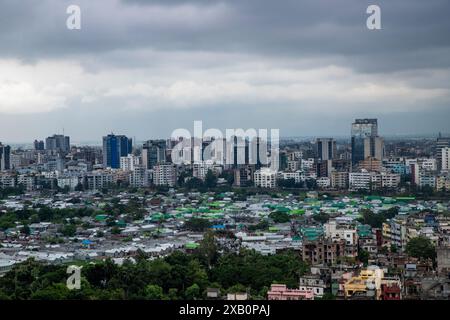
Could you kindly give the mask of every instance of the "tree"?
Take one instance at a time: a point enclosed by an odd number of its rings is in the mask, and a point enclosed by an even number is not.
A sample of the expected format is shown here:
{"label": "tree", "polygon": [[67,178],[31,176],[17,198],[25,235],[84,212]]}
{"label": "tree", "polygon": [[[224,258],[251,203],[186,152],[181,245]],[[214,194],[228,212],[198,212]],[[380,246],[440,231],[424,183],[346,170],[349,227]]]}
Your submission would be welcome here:
{"label": "tree", "polygon": [[62,283],[59,283],[55,284],[51,285],[53,286],[48,287],[38,290],[31,295],[31,299],[42,300],[62,300],[67,299],[69,294],[70,294],[70,290]]}
{"label": "tree", "polygon": [[409,241],[406,246],[406,253],[411,256],[416,258],[423,259],[433,259],[433,261],[436,257],[436,250],[430,239],[427,238],[423,236],[419,236],[419,237],[414,238]]}
{"label": "tree", "polygon": [[208,170],[208,171],[205,177],[205,186],[208,188],[212,188],[216,187],[217,183],[217,179],[218,180],[216,176],[213,172],[212,170]]}
{"label": "tree", "polygon": [[204,187],[204,184],[202,180],[196,177],[191,177],[187,179],[187,180],[183,185],[185,188],[190,189],[200,189]]}
{"label": "tree", "polygon": [[113,228],[112,226],[111,233],[111,234],[116,235],[120,234],[121,232],[120,228],[116,226],[114,226]]}
{"label": "tree", "polygon": [[290,217],[287,213],[278,211],[277,211],[269,214],[269,218],[270,218],[276,223],[285,223],[290,221]]}
{"label": "tree", "polygon": [[391,244],[390,247],[390,252],[393,253],[397,253],[398,251],[398,249],[396,245],[395,244]]}
{"label": "tree", "polygon": [[326,223],[329,219],[330,218],[329,214],[326,213],[322,211],[321,211],[317,214],[313,215],[313,219],[316,221],[321,223],[322,224]]}
{"label": "tree", "polygon": [[161,300],[163,297],[163,290],[160,286],[156,285],[148,285],[145,289],[145,294],[147,299],[152,300]]}
{"label": "tree", "polygon": [[71,224],[67,224],[63,226],[60,231],[63,235],[67,237],[71,237],[75,236],[76,232],[76,226]]}
{"label": "tree", "polygon": [[234,182],[234,172],[230,170],[226,170],[221,173],[220,178],[225,178],[229,186],[232,186]]}
{"label": "tree", "polygon": [[184,227],[189,230],[197,232],[202,232],[204,231],[211,226],[211,222],[203,218],[196,218],[194,217],[186,221]]}
{"label": "tree", "polygon": [[200,245],[197,250],[197,252],[200,258],[205,260],[206,261],[206,265],[210,270],[211,268],[213,263],[216,261],[217,257],[217,252],[218,250],[214,234],[214,232],[210,230],[204,234],[203,240],[201,241]]}
{"label": "tree", "polygon": [[243,285],[239,283],[236,284],[232,286],[227,289],[227,293],[237,293],[246,292],[247,290],[247,288]]}
{"label": "tree", "polygon": [[148,274],[150,279],[153,284],[156,284],[166,289],[166,290],[169,288],[168,283],[170,282],[171,276],[172,266],[168,263],[165,261],[161,259],[157,259],[146,263],[149,269]]}
{"label": "tree", "polygon": [[31,231],[30,232],[30,227],[28,225],[24,225],[21,230],[21,233],[26,235],[30,235]]}
{"label": "tree", "polygon": [[369,252],[363,249],[360,249],[358,252],[358,259],[359,261],[364,263],[366,265],[368,264],[369,254]]}
{"label": "tree", "polygon": [[188,267],[188,271],[186,275],[187,281],[188,283],[193,284],[197,284],[199,287],[201,291],[206,288],[206,287],[208,283],[208,276],[205,270],[198,260],[194,259],[189,262]]}
{"label": "tree", "polygon": [[187,288],[185,292],[185,296],[187,300],[194,300],[201,297],[201,293],[200,288],[197,284],[194,283],[194,284]]}

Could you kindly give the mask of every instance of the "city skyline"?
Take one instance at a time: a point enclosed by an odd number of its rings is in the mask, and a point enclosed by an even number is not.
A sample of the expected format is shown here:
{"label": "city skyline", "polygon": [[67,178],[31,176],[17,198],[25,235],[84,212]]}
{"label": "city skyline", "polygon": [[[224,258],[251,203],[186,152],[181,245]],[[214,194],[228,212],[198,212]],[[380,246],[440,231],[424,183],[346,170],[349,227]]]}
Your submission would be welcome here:
{"label": "city skyline", "polygon": [[382,30],[368,30],[366,25],[368,1],[344,0],[339,5],[323,1],[285,1],[282,5],[269,0],[240,2],[179,0],[170,2],[129,0],[99,1],[76,1],[81,9],[81,30],[66,29],[67,8],[71,1],[45,0],[37,5],[31,1],[3,3],[0,18],[0,142],[23,143],[64,130],[78,141],[88,141],[112,131],[143,139],[169,136],[175,128],[190,128],[194,120],[201,120],[210,128],[281,128],[281,136],[348,136],[348,118],[379,118],[384,135],[408,134],[429,135],[447,131],[450,114],[450,41],[448,37],[450,26],[447,16],[450,6],[447,1],[378,1],[382,15]]}

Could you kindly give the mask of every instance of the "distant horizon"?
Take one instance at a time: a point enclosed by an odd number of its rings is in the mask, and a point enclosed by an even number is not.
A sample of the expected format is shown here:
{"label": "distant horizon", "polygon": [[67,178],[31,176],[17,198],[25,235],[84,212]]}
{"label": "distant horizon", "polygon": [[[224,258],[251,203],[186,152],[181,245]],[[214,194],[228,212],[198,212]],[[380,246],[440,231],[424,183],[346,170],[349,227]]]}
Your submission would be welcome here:
{"label": "distant horizon", "polygon": [[[426,134],[401,134],[379,135],[387,140],[391,140],[396,138],[415,139],[437,139],[439,133],[430,133]],[[301,140],[305,140],[319,138],[334,138],[335,140],[339,140],[348,139],[350,142],[350,134],[348,135],[329,135],[325,136],[321,135],[311,135],[289,136],[280,136],[280,141],[287,140],[296,139]],[[73,140],[72,142],[72,137],[66,133],[71,139],[70,144],[73,146],[102,146],[102,139],[94,140]],[[130,138],[133,138],[133,146],[136,143],[141,144],[147,140],[168,139],[171,137],[151,137],[147,139],[138,139],[135,141],[133,137],[121,132],[116,134],[122,134]],[[0,140],[1,143],[12,146],[33,146],[34,139],[30,142],[14,142],[4,141]],[[441,132],[442,138],[450,138],[450,132],[448,133]],[[41,140],[45,142],[45,138],[38,139],[36,140]]]}

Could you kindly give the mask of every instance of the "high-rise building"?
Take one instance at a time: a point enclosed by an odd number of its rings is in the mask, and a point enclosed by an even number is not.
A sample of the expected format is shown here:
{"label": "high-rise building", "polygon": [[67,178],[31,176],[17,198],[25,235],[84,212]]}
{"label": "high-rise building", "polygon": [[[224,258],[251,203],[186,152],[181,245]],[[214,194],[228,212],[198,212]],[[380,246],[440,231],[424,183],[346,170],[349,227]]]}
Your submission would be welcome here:
{"label": "high-rise building", "polygon": [[140,158],[132,154],[127,155],[129,156],[124,157],[120,157],[120,166],[121,170],[126,171],[131,171],[135,169],[135,167],[139,166],[140,164]]}
{"label": "high-rise building", "polygon": [[55,134],[55,135],[46,138],[45,143],[45,149],[47,150],[51,150],[65,152],[69,152],[70,150],[70,138],[69,136],[59,135]]}
{"label": "high-rise building", "polygon": [[120,168],[120,157],[125,157],[132,152],[132,139],[127,137],[123,135],[118,135],[110,134],[103,137],[103,166],[113,168]]}
{"label": "high-rise building", "polygon": [[380,137],[366,137],[364,140],[364,159],[371,157],[381,161],[383,159],[384,155],[384,139]]}
{"label": "high-rise building", "polygon": [[170,163],[160,163],[162,164],[158,164],[153,167],[153,181],[154,185],[161,186],[168,186],[172,187],[176,185],[177,179],[177,169],[175,165]]}
{"label": "high-rise building", "polygon": [[449,138],[443,138],[440,132],[439,135],[436,141],[435,148],[435,157],[437,161],[438,170],[443,170],[443,155],[442,153],[444,148],[446,148],[450,146],[450,143]]}
{"label": "high-rise building", "polygon": [[255,187],[268,188],[275,188],[277,184],[277,171],[265,167],[255,171],[254,176],[254,183]]}
{"label": "high-rise building", "polygon": [[40,150],[44,150],[45,148],[44,143],[45,142],[41,140],[37,141],[39,140],[34,140],[34,149],[40,151]]}
{"label": "high-rise building", "polygon": [[151,169],[157,164],[162,163],[166,161],[166,156],[167,144],[165,140],[149,140],[144,143],[142,153],[142,158],[143,164],[146,169]]}
{"label": "high-rise building", "polygon": [[443,172],[447,172],[450,171],[450,147],[446,147],[446,148],[439,149],[441,150],[441,169]]}
{"label": "high-rise building", "polygon": [[337,155],[336,142],[334,139],[330,138],[319,138],[316,140],[316,144],[317,154],[318,160],[331,160],[335,159]]}
{"label": "high-rise building", "polygon": [[11,150],[10,146],[6,145],[3,145],[0,141],[0,171],[3,171],[10,170],[10,150]]}
{"label": "high-rise building", "polygon": [[382,161],[384,154],[384,140],[378,136],[378,126],[377,119],[356,119],[352,126],[351,133],[352,155],[352,164],[355,165],[362,161],[368,157],[372,157]]}

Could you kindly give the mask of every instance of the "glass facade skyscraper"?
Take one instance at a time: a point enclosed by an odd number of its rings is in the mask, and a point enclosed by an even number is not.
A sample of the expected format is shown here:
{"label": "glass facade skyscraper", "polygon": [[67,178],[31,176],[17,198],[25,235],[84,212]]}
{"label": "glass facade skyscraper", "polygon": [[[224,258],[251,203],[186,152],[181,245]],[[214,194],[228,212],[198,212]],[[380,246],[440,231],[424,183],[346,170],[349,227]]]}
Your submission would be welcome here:
{"label": "glass facade skyscraper", "polygon": [[352,164],[355,165],[364,160],[368,156],[374,157],[382,153],[378,150],[375,150],[380,148],[380,144],[381,138],[378,137],[378,126],[377,119],[356,119],[352,125],[351,132]]}
{"label": "glass facade skyscraper", "polygon": [[116,168],[120,168],[120,157],[126,156],[132,152],[132,139],[127,137],[123,135],[118,135],[110,134],[103,137],[103,163],[104,167]]}

